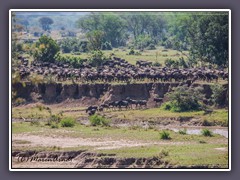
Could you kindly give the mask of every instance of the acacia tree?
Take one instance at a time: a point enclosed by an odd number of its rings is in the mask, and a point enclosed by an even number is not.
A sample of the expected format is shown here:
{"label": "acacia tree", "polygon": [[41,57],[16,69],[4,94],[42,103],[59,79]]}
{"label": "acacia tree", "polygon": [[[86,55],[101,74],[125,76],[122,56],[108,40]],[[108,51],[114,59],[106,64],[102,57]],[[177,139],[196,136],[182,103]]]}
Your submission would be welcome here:
{"label": "acacia tree", "polygon": [[52,29],[51,28],[51,26],[54,22],[51,18],[47,17],[43,17],[39,19],[39,21],[41,28],[45,31]]}

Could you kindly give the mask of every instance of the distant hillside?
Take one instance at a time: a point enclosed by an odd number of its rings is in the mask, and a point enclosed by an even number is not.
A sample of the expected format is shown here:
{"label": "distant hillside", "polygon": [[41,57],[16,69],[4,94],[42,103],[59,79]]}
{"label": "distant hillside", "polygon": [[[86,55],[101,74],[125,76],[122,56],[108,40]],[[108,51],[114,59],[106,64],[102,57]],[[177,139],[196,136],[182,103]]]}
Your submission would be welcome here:
{"label": "distant hillside", "polygon": [[37,12],[33,11],[31,12],[16,12],[16,15],[19,16],[71,16],[75,15],[80,16],[88,14],[90,12],[55,12],[57,11],[53,12],[47,11],[48,12],[41,11],[43,12]]}
{"label": "distant hillside", "polygon": [[50,17],[54,22],[52,25],[52,29],[54,30],[58,30],[62,28],[63,27],[65,27],[65,29],[75,29],[76,27],[76,21],[81,17],[88,14],[89,12],[47,12],[41,11],[43,12],[37,12],[31,11],[33,12],[29,12],[25,11],[27,12],[15,12],[17,19],[19,22],[22,21],[28,21],[29,25],[29,28],[39,28],[39,19],[42,17]]}

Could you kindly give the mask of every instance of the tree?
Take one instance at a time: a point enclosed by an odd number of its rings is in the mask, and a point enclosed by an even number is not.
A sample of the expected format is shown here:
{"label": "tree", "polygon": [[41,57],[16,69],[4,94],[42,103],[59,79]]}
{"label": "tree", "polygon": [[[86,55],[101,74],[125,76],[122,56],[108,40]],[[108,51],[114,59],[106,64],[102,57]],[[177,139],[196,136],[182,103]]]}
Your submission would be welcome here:
{"label": "tree", "polygon": [[51,38],[44,35],[36,42],[34,51],[33,53],[34,59],[41,61],[48,62],[54,62],[57,54],[60,50],[60,48],[56,42],[56,41]]}
{"label": "tree", "polygon": [[52,28],[49,26],[55,22],[50,18],[48,17],[43,17],[39,19],[39,20],[40,25],[44,31],[50,30]]}
{"label": "tree", "polygon": [[188,49],[190,53],[189,59],[191,63],[204,62],[218,65],[219,66],[226,66],[228,63],[228,14],[224,12],[198,12],[190,13],[176,12],[168,19],[169,25],[167,30],[170,37],[170,41],[171,47],[181,51]]}
{"label": "tree", "polygon": [[164,31],[166,24],[166,22],[162,14],[158,13],[143,12],[133,13],[131,12],[130,14],[120,16],[126,21],[128,31],[132,34],[135,41],[140,37],[138,36],[147,36],[151,37],[152,41],[156,44],[163,38]]}
{"label": "tree", "polygon": [[206,62],[218,65],[219,66],[227,66],[228,62],[228,14],[224,13],[213,13],[209,15],[201,15],[195,23],[193,23],[191,29],[189,30],[190,32],[190,46],[191,44],[190,52],[192,56],[199,59],[203,62]]}
{"label": "tree", "polygon": [[[13,60],[17,59],[18,55],[19,56],[22,44],[20,42],[20,36],[19,32],[22,31],[23,27],[23,26],[17,23],[17,20],[16,15],[13,11],[12,16],[12,29],[11,46],[12,46],[11,50],[12,58]],[[15,63],[14,60],[13,63]]]}
{"label": "tree", "polygon": [[92,50],[101,50],[101,49],[103,42],[104,32],[99,30],[95,30],[97,31],[92,31],[87,33],[87,38],[89,42],[89,49]]}
{"label": "tree", "polygon": [[88,34],[93,34],[96,32],[104,32],[102,35],[102,39],[103,43],[108,42],[114,47],[125,45],[127,38],[126,39],[126,34],[125,21],[120,17],[113,13],[92,13],[89,15],[85,16],[81,18],[77,21],[77,26],[84,32]]}

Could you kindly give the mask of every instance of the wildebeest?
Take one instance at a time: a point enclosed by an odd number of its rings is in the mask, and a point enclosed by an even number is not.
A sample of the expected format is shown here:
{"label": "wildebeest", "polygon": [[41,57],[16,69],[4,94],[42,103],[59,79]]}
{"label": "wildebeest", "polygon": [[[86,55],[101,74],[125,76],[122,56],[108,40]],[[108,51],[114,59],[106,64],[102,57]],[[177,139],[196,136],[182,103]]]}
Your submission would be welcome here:
{"label": "wildebeest", "polygon": [[128,101],[124,100],[120,100],[122,101],[118,101],[117,107],[121,110],[123,106],[124,107],[127,109],[129,108],[129,104]]}
{"label": "wildebeest", "polygon": [[86,113],[91,112],[93,110],[97,111],[98,110],[98,106],[90,106],[86,109]]}
{"label": "wildebeest", "polygon": [[145,100],[140,100],[139,99],[138,104],[142,109],[143,105],[146,109],[147,105],[147,101]]}

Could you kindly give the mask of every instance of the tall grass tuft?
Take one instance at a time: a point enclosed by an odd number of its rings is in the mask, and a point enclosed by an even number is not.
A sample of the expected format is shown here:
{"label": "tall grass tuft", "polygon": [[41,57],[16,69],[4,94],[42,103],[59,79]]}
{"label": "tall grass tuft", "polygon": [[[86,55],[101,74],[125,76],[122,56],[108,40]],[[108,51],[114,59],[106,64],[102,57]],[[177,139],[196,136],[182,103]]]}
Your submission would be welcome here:
{"label": "tall grass tuft", "polygon": [[160,134],[160,139],[167,140],[171,139],[170,134],[170,133],[164,130],[158,134]]}
{"label": "tall grass tuft", "polygon": [[201,132],[203,136],[212,137],[213,136],[212,132],[208,129],[203,129]]}

